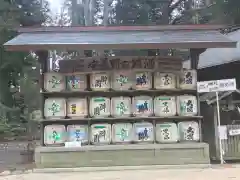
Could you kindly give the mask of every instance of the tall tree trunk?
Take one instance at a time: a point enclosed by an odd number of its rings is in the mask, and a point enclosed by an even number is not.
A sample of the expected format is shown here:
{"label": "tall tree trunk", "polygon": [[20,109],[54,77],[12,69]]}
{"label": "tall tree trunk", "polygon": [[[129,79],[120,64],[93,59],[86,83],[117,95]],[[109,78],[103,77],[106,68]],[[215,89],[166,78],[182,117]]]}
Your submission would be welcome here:
{"label": "tall tree trunk", "polygon": [[71,0],[72,5],[71,10],[72,8],[72,18],[71,16],[72,20],[72,26],[77,26],[78,24],[78,19],[76,11],[77,13],[77,0]]}
{"label": "tall tree trunk", "polygon": [[89,14],[90,8],[90,0],[85,0],[84,5],[84,12],[85,26],[89,26],[92,25],[92,22],[90,22],[90,12]]}
{"label": "tall tree trunk", "polygon": [[111,0],[104,0],[104,4],[103,17],[103,25],[106,26],[108,25],[108,21],[109,9],[109,1]]}

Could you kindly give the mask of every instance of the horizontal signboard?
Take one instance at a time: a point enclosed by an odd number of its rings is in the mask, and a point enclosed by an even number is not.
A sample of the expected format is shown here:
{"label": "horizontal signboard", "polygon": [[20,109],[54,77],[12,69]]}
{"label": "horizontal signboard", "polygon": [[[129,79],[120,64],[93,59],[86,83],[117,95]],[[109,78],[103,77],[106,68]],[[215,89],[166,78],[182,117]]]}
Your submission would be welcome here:
{"label": "horizontal signboard", "polygon": [[142,69],[151,70],[164,71],[162,72],[170,71],[168,72],[175,71],[181,71],[182,69],[182,61],[180,58],[168,57],[152,57],[150,56],[144,57],[126,56],[118,57],[111,56],[107,57],[91,57],[81,58],[73,60],[60,60],[59,63],[59,72],[64,73],[90,72],[95,71],[121,70]]}
{"label": "horizontal signboard", "polygon": [[199,93],[209,92],[213,92],[228,91],[232,91],[236,90],[236,80],[234,79],[223,79],[221,80],[206,81],[198,82],[197,85],[197,89]]}

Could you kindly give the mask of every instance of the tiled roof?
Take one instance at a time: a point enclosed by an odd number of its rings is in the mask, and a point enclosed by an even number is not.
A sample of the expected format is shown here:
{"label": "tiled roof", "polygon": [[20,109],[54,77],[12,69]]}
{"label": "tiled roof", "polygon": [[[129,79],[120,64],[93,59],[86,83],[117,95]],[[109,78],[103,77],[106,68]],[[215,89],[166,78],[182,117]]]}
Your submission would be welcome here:
{"label": "tiled roof", "polygon": [[[216,48],[208,49],[203,53],[200,55],[199,60],[198,69],[201,69],[229,63],[231,62],[238,61],[240,60],[240,30],[238,30],[226,35],[224,35],[228,38],[233,41],[238,41],[237,43],[237,47],[233,48]],[[188,60],[183,63],[184,68],[190,68],[190,61]]]}

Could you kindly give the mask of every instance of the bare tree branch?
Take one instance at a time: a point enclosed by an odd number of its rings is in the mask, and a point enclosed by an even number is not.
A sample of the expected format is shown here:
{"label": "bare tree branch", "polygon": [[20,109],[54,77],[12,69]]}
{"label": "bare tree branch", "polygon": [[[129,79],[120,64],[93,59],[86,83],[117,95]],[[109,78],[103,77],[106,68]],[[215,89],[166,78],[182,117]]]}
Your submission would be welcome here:
{"label": "bare tree branch", "polygon": [[170,13],[175,9],[182,3],[188,0],[178,0],[177,2],[172,5],[169,6],[169,13]]}
{"label": "bare tree branch", "polygon": [[169,4],[168,2],[169,6],[169,7],[173,4],[174,0],[169,0]]}

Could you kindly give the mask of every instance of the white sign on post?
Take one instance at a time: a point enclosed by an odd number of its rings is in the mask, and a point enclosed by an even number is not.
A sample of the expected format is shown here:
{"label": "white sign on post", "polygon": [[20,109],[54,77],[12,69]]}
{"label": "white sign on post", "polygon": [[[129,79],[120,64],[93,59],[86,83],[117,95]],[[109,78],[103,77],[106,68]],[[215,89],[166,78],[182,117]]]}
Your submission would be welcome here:
{"label": "white sign on post", "polygon": [[233,130],[229,130],[229,135],[232,136],[240,135],[240,129],[231,129]]}
{"label": "white sign on post", "polygon": [[197,91],[200,93],[214,92],[216,93],[217,111],[218,129],[218,135],[220,150],[220,156],[221,164],[225,163],[224,162],[223,157],[224,150],[223,152],[222,143],[221,130],[220,132],[221,127],[220,118],[220,114],[219,101],[218,92],[223,91],[235,91],[236,89],[236,80],[234,79],[224,79],[222,80],[207,81],[197,82]]}
{"label": "white sign on post", "polygon": [[197,91],[200,93],[209,92],[213,92],[228,91],[232,91],[236,90],[236,80],[234,79],[225,79],[221,80],[207,81],[197,82]]}
{"label": "white sign on post", "polygon": [[72,142],[65,142],[65,147],[67,148],[80,147],[82,146],[81,141],[74,141]]}

